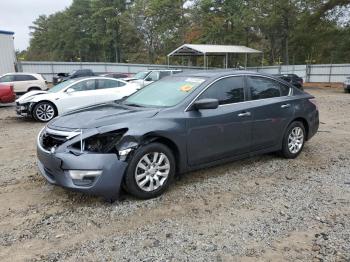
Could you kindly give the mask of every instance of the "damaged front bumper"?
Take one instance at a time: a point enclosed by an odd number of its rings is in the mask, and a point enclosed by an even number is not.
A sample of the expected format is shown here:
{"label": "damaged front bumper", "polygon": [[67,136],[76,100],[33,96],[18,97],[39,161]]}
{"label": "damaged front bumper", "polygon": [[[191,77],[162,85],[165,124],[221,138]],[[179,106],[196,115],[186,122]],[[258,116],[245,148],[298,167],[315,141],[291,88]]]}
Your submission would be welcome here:
{"label": "damaged front bumper", "polygon": [[34,104],[32,103],[20,103],[16,102],[16,111],[17,115],[25,117],[30,117],[32,116],[31,112]]}
{"label": "damaged front bumper", "polygon": [[[128,165],[124,157],[119,157],[117,154],[109,153],[73,152],[65,143],[51,151],[42,146],[41,131],[37,140],[37,145],[38,167],[41,173],[49,183],[63,187],[68,189],[102,197],[107,200],[116,200],[121,190],[122,181]],[[79,135],[74,139],[69,140],[68,144],[74,143],[70,141],[79,140]]]}

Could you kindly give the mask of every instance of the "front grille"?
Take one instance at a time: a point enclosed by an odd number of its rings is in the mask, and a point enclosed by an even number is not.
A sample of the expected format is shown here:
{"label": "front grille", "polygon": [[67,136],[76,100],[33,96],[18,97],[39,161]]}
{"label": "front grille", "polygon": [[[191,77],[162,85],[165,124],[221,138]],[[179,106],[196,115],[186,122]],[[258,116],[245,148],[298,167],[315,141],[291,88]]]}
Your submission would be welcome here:
{"label": "front grille", "polygon": [[81,133],[76,131],[70,131],[72,132],[53,130],[48,128],[42,133],[41,138],[41,143],[42,147],[46,150],[51,151],[52,148],[56,148],[63,144],[70,139],[79,134]]}

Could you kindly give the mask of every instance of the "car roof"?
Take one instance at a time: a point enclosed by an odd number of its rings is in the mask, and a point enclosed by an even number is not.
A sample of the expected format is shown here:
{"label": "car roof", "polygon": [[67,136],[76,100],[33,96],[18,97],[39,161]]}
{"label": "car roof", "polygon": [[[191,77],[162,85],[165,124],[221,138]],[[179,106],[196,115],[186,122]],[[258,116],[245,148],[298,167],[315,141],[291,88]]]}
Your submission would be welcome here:
{"label": "car roof", "polygon": [[273,76],[278,77],[290,77],[293,75],[289,74],[273,74]]}
{"label": "car roof", "polygon": [[3,74],[5,75],[30,75],[37,76],[41,76],[41,74],[36,73],[22,72],[14,72],[10,73]]}
{"label": "car roof", "polygon": [[182,72],[182,70],[180,69],[150,69],[146,70],[138,71],[140,72],[150,72],[165,71],[178,71]]}
{"label": "car roof", "polygon": [[72,70],[71,72],[75,72],[86,71],[93,71],[90,69],[74,69],[76,70]]}
{"label": "car roof", "polygon": [[78,81],[86,79],[106,79],[115,81],[119,81],[127,83],[127,82],[122,79],[118,79],[110,77],[100,76],[84,76],[80,77],[71,79],[68,80],[73,80]]}
{"label": "car roof", "polygon": [[174,77],[179,77],[183,76],[188,77],[196,77],[213,78],[217,78],[232,75],[243,75],[241,74],[248,75],[254,75],[269,76],[273,76],[270,74],[268,74],[251,71],[243,70],[232,70],[222,69],[219,69],[215,70],[203,70],[187,71],[174,75]]}

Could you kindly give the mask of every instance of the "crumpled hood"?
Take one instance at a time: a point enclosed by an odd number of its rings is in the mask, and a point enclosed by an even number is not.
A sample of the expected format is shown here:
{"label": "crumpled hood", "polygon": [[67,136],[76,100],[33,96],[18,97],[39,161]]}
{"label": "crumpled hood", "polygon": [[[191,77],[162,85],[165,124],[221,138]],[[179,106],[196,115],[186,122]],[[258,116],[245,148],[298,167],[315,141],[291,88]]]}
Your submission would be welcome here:
{"label": "crumpled hood", "polygon": [[44,94],[48,94],[48,92],[46,91],[31,91],[26,93],[16,100],[16,102],[20,102],[19,103],[23,102],[28,101],[34,97],[35,96],[41,95]]}
{"label": "crumpled hood", "polygon": [[142,108],[126,107],[112,103],[102,104],[85,108],[80,109],[63,115],[52,120],[48,125],[49,128],[76,129],[87,129],[94,128],[121,123],[126,123],[130,121],[136,121],[141,119],[150,118],[156,115],[159,111],[159,109],[148,109]]}

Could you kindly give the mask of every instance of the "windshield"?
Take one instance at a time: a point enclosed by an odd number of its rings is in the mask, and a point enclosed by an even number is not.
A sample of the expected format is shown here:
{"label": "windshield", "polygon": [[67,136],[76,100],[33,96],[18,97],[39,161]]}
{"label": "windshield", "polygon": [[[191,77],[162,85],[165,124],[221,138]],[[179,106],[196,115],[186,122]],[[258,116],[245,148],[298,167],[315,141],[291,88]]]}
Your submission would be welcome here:
{"label": "windshield", "polygon": [[182,101],[186,97],[196,89],[199,85],[203,83],[206,79],[202,78],[190,77],[171,77],[169,78],[165,78],[149,85],[145,87],[136,93],[124,100],[123,104],[134,106],[155,107],[170,107],[175,105]]}
{"label": "windshield", "polygon": [[139,72],[132,77],[138,79],[140,79],[141,80],[145,78],[150,72],[151,71],[141,71],[143,72]]}
{"label": "windshield", "polygon": [[73,80],[69,80],[56,85],[50,89],[49,88],[48,92],[53,93],[59,92],[64,89],[71,84],[77,81],[76,79],[71,79]]}

